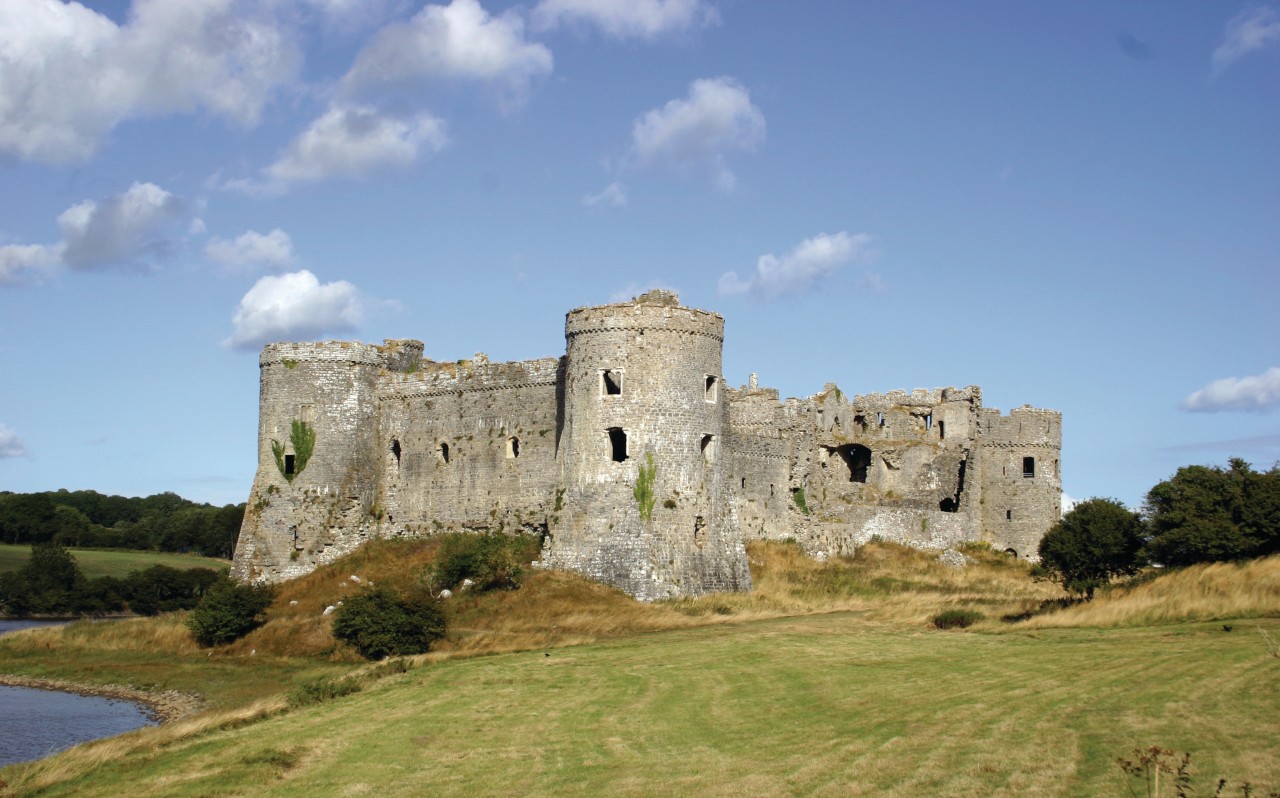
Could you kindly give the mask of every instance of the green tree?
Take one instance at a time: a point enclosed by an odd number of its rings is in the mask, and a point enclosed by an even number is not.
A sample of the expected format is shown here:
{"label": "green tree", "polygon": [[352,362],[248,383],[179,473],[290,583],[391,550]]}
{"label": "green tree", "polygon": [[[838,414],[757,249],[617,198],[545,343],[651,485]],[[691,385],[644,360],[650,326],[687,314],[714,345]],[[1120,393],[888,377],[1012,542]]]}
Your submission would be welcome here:
{"label": "green tree", "polygon": [[413,654],[426,652],[430,645],[445,634],[447,623],[443,611],[427,591],[420,589],[406,595],[399,596],[384,588],[376,588],[364,592],[345,601],[334,616],[333,636],[350,644],[366,659],[380,659],[387,656]]}
{"label": "green tree", "polygon": [[1052,574],[1067,590],[1092,599],[1095,589],[1105,584],[1113,577],[1135,573],[1142,564],[1143,526],[1139,516],[1114,499],[1094,498],[1079,503],[1046,533],[1039,545],[1040,565]]}
{"label": "green tree", "polygon": [[198,643],[204,646],[214,646],[229,643],[247,634],[262,623],[264,613],[271,603],[274,594],[270,588],[242,585],[223,575],[206,590],[202,599],[188,618],[188,625]]}
{"label": "green tree", "polygon": [[1261,556],[1280,550],[1280,468],[1274,467],[1268,472],[1257,473],[1242,459],[1232,458],[1227,469],[1195,465],[1181,468],[1169,479],[1154,486],[1147,494],[1144,509],[1149,538],[1148,551],[1151,559],[1169,566],[1184,566],[1201,562],[1225,561]]}

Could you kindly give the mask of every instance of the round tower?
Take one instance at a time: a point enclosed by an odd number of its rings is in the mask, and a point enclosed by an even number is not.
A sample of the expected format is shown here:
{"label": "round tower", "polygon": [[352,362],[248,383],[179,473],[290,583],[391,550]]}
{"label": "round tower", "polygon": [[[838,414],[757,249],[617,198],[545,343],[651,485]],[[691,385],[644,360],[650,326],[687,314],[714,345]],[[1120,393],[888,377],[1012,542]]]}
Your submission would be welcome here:
{"label": "round tower", "polygon": [[278,581],[299,576],[349,551],[374,534],[377,520],[374,516],[378,486],[378,407],[375,388],[382,370],[421,358],[422,343],[415,341],[389,341],[383,346],[333,341],[309,343],[275,343],[266,345],[260,356],[260,398],[258,466],[236,551],[232,575],[243,581]]}
{"label": "round tower", "polygon": [[724,323],[718,314],[680,306],[675,293],[654,290],[628,303],[575,309],[567,314],[564,386],[564,425],[559,452],[564,494],[553,517],[543,562],[550,567],[570,569],[614,585],[643,600],[727,590],[750,590],[750,576],[729,493],[725,488],[724,441],[729,413],[720,366]]}

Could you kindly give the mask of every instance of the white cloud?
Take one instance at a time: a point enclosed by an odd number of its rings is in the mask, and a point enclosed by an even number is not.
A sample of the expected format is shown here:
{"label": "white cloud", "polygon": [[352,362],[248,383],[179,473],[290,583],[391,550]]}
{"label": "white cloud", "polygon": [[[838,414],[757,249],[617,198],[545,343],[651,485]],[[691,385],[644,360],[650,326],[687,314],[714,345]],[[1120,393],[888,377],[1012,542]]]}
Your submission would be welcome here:
{"label": "white cloud", "polygon": [[1280,367],[1272,367],[1261,374],[1237,378],[1231,377],[1217,380],[1188,396],[1182,403],[1182,409],[1195,412],[1226,412],[1231,411],[1264,412],[1280,406]]}
{"label": "white cloud", "polygon": [[36,281],[52,273],[61,265],[62,245],[19,245],[0,245],[0,285],[26,283]]}
{"label": "white cloud", "polygon": [[4,0],[0,9],[0,141],[0,153],[47,162],[85,161],[116,125],[129,118],[202,109],[244,125],[254,125],[273,90],[294,79],[301,57],[285,32],[248,0],[135,0],[127,23],[122,26],[78,3],[55,0]]}
{"label": "white cloud", "polygon": [[718,292],[722,295],[747,294],[760,299],[772,299],[782,295],[804,291],[850,262],[869,260],[873,255],[871,247],[873,237],[864,233],[852,235],[842,231],[834,235],[821,234],[803,241],[790,252],[780,258],[772,254],[763,255],[758,260],[756,274],[744,281],[734,272],[726,272],[719,280]]}
{"label": "white cloud", "polygon": [[583,204],[589,206],[625,207],[628,203],[625,188],[620,182],[613,182],[598,193],[584,196],[582,200]]}
{"label": "white cloud", "polygon": [[729,77],[697,80],[690,84],[688,98],[671,100],[661,108],[649,111],[636,121],[633,128],[632,160],[641,165],[667,168],[682,172],[708,170],[720,188],[731,191],[737,179],[724,163],[727,152],[753,152],[764,139],[766,126],[763,114],[750,100],[749,93],[741,84]]}
{"label": "white cloud", "polygon": [[226,187],[257,191],[282,191],[291,183],[317,181],[335,177],[357,177],[380,171],[406,167],[415,162],[424,151],[432,155],[444,146],[447,139],[442,121],[425,113],[408,119],[387,115],[367,107],[333,106],[290,143],[279,160],[265,169],[266,181],[232,181]]}
{"label": "white cloud", "polygon": [[427,5],[408,22],[388,25],[359,53],[352,68],[342,81],[348,93],[431,80],[463,79],[485,83],[497,88],[499,102],[508,109],[520,106],[527,98],[531,82],[552,72],[553,60],[551,53],[545,46],[524,40],[524,22],[516,13],[509,11],[495,17],[488,14],[476,0],[454,0],[448,6]]}
{"label": "white cloud", "polygon": [[258,266],[266,266],[272,268],[284,268],[293,262],[292,242],[289,235],[279,228],[275,228],[265,235],[254,231],[247,231],[233,240],[228,240],[216,237],[210,240],[206,245],[204,251],[208,258],[228,268],[252,268]]}
{"label": "white cloud", "polygon": [[184,201],[154,184],[135,182],[125,193],[99,202],[87,200],[73,206],[60,215],[57,222],[64,238],[63,263],[73,269],[86,270],[108,265],[153,263],[170,255],[175,245],[170,233],[173,226],[182,220],[187,212]]}
{"label": "white cloud", "polygon": [[179,244],[176,231],[189,212],[188,203],[154,184],[136,182],[122,194],[97,201],[85,200],[70,207],[58,217],[57,222],[63,240],[55,244],[13,245],[0,246],[0,285],[28,282],[51,274],[64,267],[74,270],[90,270],[110,266],[153,266],[173,253]]}
{"label": "white cloud", "polygon": [[1258,7],[1243,11],[1228,22],[1225,28],[1222,41],[1212,54],[1213,73],[1216,75],[1247,54],[1276,42],[1280,42],[1280,18],[1273,9],[1266,7]]}
{"label": "white cloud", "polygon": [[0,422],[0,459],[24,457],[29,454],[25,444],[14,430]]}
{"label": "white cloud", "polygon": [[1066,491],[1061,491],[1060,502],[1061,513],[1065,514],[1071,511],[1080,501],[1068,495]]}
{"label": "white cloud", "polygon": [[709,26],[719,22],[719,14],[714,8],[701,0],[541,0],[533,11],[532,18],[536,28],[546,30],[565,24],[583,23],[595,26],[608,36],[620,39],[636,39],[653,40],[665,35]]}
{"label": "white cloud", "polygon": [[366,303],[354,285],[345,281],[337,281],[323,284],[309,271],[301,270],[297,272],[261,277],[242,298],[233,315],[233,334],[222,343],[233,348],[253,349],[271,341],[311,339],[327,334],[351,332],[357,329],[363,317]]}

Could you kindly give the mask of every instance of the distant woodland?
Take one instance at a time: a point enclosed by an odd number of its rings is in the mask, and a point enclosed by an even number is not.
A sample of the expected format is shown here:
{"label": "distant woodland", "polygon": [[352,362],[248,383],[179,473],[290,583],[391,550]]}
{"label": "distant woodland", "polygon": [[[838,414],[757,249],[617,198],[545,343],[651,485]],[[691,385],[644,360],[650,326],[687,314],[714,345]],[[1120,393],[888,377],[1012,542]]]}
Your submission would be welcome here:
{"label": "distant woodland", "polygon": [[170,492],[144,497],[105,495],[91,490],[63,491],[28,493],[0,492],[0,543],[23,544],[54,542],[70,548],[116,548],[201,554],[205,556],[228,558],[232,556],[245,509],[244,503],[219,507],[190,501]]}

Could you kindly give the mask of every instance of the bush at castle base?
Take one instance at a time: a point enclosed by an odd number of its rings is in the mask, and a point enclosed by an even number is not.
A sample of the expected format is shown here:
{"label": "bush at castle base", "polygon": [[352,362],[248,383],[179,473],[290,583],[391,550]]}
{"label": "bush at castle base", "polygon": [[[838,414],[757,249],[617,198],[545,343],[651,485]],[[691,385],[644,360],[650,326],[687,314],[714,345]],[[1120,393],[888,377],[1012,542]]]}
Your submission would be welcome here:
{"label": "bush at castle base", "polygon": [[210,586],[188,619],[188,625],[198,643],[204,646],[222,645],[234,641],[256,628],[262,621],[261,617],[272,601],[272,592],[269,588],[253,587],[237,584],[224,575]]}
{"label": "bush at castle base", "polygon": [[425,653],[432,643],[443,636],[446,630],[446,618],[436,602],[426,591],[416,591],[408,595],[398,596],[386,589],[376,588],[365,592],[346,601],[335,614],[333,633],[336,638],[352,645],[366,659],[380,659],[387,656]]}

